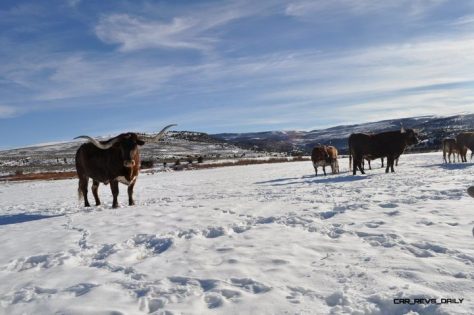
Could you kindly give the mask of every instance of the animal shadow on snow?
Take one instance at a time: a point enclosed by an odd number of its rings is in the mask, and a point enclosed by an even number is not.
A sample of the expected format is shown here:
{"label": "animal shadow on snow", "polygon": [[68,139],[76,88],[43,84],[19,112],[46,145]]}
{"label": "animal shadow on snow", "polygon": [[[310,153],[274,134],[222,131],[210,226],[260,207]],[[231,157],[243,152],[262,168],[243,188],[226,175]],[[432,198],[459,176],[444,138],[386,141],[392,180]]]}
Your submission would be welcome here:
{"label": "animal shadow on snow", "polygon": [[28,214],[24,213],[18,213],[20,214],[4,215],[0,216],[0,226],[5,225],[16,224],[21,223],[38,220],[46,219],[56,217],[63,216],[63,214],[53,215]]}
{"label": "animal shadow on snow", "polygon": [[474,163],[462,163],[458,162],[460,163],[447,163],[449,164],[443,163],[427,165],[422,165],[419,167],[428,168],[439,168],[447,170],[460,170],[469,168],[473,166],[474,166]]}
{"label": "animal shadow on snow", "polygon": [[256,184],[270,184],[270,186],[279,186],[301,184],[318,184],[348,182],[352,182],[367,179],[373,175],[353,175],[348,172],[337,175],[333,175],[331,174],[314,176],[316,175],[306,175],[299,178],[283,178],[253,183]]}

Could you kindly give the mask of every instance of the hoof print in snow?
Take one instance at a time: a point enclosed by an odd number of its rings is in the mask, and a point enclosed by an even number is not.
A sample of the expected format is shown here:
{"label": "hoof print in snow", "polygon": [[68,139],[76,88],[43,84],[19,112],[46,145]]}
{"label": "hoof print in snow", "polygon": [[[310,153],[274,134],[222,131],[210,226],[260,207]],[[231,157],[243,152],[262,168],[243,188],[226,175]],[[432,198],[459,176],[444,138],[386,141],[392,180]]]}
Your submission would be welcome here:
{"label": "hoof print in snow", "polygon": [[211,309],[219,307],[223,305],[223,299],[221,295],[217,293],[212,292],[207,294],[206,295],[204,299],[206,303],[208,308]]}
{"label": "hoof print in snow", "polygon": [[271,290],[271,287],[267,286],[252,279],[248,278],[233,278],[232,277],[231,282],[234,286],[239,287],[247,291],[252,293],[257,294],[265,293]]}
{"label": "hoof print in snow", "polygon": [[99,286],[100,285],[89,283],[79,283],[79,284],[72,286],[64,290],[64,291],[73,293],[76,297],[81,296],[88,293],[92,290],[92,288]]}
{"label": "hoof print in snow", "polygon": [[212,227],[214,228],[209,228],[203,231],[202,234],[207,238],[216,238],[225,235],[225,229],[222,227]]}
{"label": "hoof print in snow", "polygon": [[161,238],[156,235],[144,234],[138,234],[133,238],[133,242],[135,246],[144,246],[148,250],[155,254],[160,254],[164,252],[170,248],[173,243],[172,238]]}

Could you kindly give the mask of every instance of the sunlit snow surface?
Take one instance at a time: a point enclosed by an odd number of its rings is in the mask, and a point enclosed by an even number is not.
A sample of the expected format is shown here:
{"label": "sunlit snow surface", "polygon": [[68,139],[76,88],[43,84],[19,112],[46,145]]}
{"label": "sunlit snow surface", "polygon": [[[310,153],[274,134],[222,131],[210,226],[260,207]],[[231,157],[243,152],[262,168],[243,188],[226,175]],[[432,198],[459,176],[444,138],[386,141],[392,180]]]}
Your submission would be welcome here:
{"label": "sunlit snow surface", "polygon": [[[137,206],[128,207],[125,186],[120,186],[121,209],[112,209],[110,188],[104,185],[99,188],[104,205],[87,209],[78,205],[76,180],[0,183],[0,314],[181,314],[283,314],[403,314],[416,312],[420,314],[474,314],[474,200],[467,195],[466,188],[474,183],[474,163],[443,165],[440,153],[402,156],[395,174],[385,174],[377,160],[372,163],[374,169],[366,175],[353,176],[347,172],[347,159],[340,160],[342,174],[314,177],[311,162],[300,162],[230,167],[204,170],[140,175],[135,190]],[[463,304],[455,305],[394,305],[393,298],[464,298]]]}

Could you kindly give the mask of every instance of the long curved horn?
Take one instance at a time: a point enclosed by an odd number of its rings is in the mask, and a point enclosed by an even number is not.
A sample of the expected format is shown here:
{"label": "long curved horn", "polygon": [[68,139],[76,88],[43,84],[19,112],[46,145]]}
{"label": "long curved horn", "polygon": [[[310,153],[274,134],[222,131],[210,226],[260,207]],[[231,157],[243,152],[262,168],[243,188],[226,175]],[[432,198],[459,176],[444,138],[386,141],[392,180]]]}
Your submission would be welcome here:
{"label": "long curved horn", "polygon": [[117,138],[115,138],[108,143],[104,144],[91,137],[83,135],[81,136],[76,137],[73,139],[78,139],[80,138],[87,139],[97,147],[104,150],[111,148],[119,139]]}
{"label": "long curved horn", "polygon": [[177,126],[177,124],[170,124],[165,127],[155,136],[146,140],[148,142],[155,142],[159,140],[164,137],[166,130],[174,126]]}

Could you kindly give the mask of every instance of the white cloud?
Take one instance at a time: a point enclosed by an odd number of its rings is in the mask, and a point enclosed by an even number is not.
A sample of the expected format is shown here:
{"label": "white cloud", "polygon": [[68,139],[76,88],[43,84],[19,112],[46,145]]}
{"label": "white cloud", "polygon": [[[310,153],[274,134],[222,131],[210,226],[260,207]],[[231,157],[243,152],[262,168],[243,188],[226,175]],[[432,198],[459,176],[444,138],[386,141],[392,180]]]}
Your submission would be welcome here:
{"label": "white cloud", "polygon": [[133,17],[126,14],[114,14],[102,18],[96,28],[96,33],[99,38],[106,43],[119,44],[122,51],[127,51],[138,50],[146,48],[171,48],[188,49],[205,50],[209,49],[209,44],[212,40],[201,37],[196,37],[196,32],[197,22],[191,19],[181,18],[175,18],[169,23],[150,21],[136,17]]}
{"label": "white cloud", "polygon": [[374,0],[321,0],[317,1],[313,0],[297,0],[287,5],[285,13],[288,15],[299,17],[314,16],[314,14],[329,12],[334,15],[345,14],[360,16],[379,13],[382,12],[386,14],[388,12],[394,13],[394,10],[401,10],[406,15],[413,17],[419,16],[439,5],[447,1],[448,0],[386,0],[382,1]]}
{"label": "white cloud", "polygon": [[275,6],[269,2],[254,3],[246,1],[221,2],[219,6],[203,6],[195,5],[193,11],[189,10],[178,16],[167,17],[144,17],[127,14],[114,14],[104,15],[95,28],[95,32],[98,38],[107,43],[120,45],[120,51],[131,51],[149,48],[188,49],[203,51],[211,50],[218,37],[217,33],[222,30],[222,26],[239,19],[250,16],[270,13],[270,8]]}
{"label": "white cloud", "polygon": [[82,1],[80,0],[66,0],[69,6],[74,7],[75,7]]}
{"label": "white cloud", "polygon": [[13,107],[4,105],[0,105],[0,119],[5,118],[10,118],[15,116],[18,114],[18,110]]}

